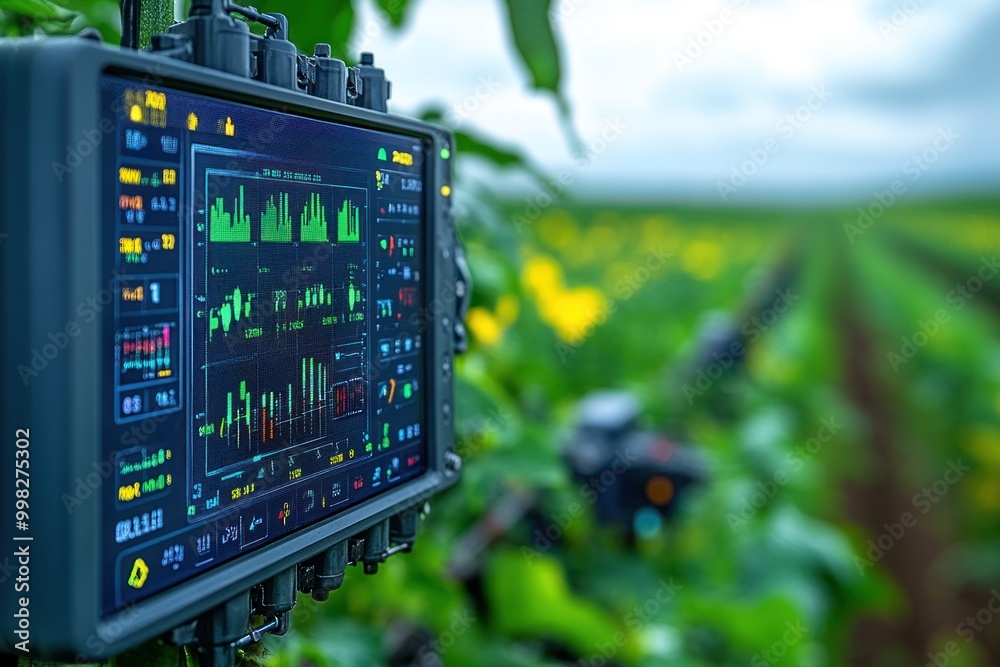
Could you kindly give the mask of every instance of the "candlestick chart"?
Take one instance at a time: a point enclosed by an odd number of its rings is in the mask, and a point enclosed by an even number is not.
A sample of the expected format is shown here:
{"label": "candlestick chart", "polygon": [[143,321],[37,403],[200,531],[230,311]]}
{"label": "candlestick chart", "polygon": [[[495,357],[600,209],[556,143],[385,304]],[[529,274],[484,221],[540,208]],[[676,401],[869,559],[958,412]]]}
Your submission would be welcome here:
{"label": "candlestick chart", "polygon": [[363,237],[367,222],[367,190],[317,181],[319,177],[281,169],[286,178],[246,173],[231,173],[209,167],[204,170],[207,198],[198,216],[193,289],[196,307],[192,333],[196,348],[193,398],[198,411],[195,417],[201,473],[208,477],[241,474],[280,454],[290,456],[352,432],[359,447],[368,439],[367,391],[363,363],[344,364],[346,359],[367,359],[368,338],[365,299],[368,288],[368,249]]}

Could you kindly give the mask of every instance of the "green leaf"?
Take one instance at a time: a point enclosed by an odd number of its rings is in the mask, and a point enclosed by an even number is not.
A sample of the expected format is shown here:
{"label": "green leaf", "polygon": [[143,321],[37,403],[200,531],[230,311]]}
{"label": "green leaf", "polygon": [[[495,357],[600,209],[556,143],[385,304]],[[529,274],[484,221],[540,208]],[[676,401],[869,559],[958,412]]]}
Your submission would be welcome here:
{"label": "green leaf", "polygon": [[505,549],[494,552],[485,575],[485,587],[496,629],[512,637],[556,639],[572,649],[578,656],[593,655],[599,642],[608,642],[619,629],[618,625],[591,601],[578,597],[570,590],[562,563],[554,558],[530,550],[520,551]]}
{"label": "green leaf", "polygon": [[456,148],[460,155],[477,155],[501,167],[527,168],[526,158],[516,149],[502,147],[465,132],[455,132]]}
{"label": "green leaf", "polygon": [[174,15],[174,2],[170,0],[145,0],[141,3],[140,22],[140,33],[139,40],[140,48],[147,48],[150,44],[152,35],[166,32],[173,23]]}
{"label": "green leaf", "polygon": [[562,128],[573,151],[578,154],[584,154],[584,144],[574,126],[570,104],[561,91],[561,60],[560,51],[550,17],[551,0],[505,0],[508,8],[511,36],[522,61],[529,71],[533,88],[549,91],[554,94],[562,120]]}
{"label": "green leaf", "polygon": [[316,43],[330,43],[335,56],[342,59],[347,59],[352,32],[355,26],[356,16],[352,2],[342,1],[327,3],[310,3],[302,2],[292,3],[268,0],[257,5],[261,11],[284,13],[289,20],[289,38],[303,52],[312,53]]}
{"label": "green leaf", "polygon": [[0,11],[3,11],[30,17],[41,20],[61,20],[73,18],[76,14],[48,0],[0,0]]}
{"label": "green leaf", "polygon": [[549,15],[551,0],[506,0],[509,15],[511,34],[516,48],[529,71],[532,79],[532,85],[536,88],[559,94],[561,72],[560,55]]}
{"label": "green leaf", "polygon": [[411,5],[409,0],[375,0],[376,4],[389,19],[393,27],[398,28],[402,26],[405,22],[407,17],[407,10]]}
{"label": "green leaf", "polygon": [[[484,159],[498,167],[524,169],[537,178],[541,179],[545,176],[539,172],[517,148],[502,146],[489,139],[480,137],[469,132],[455,131],[456,149],[459,156],[475,155]],[[445,120],[444,112],[439,108],[434,107],[420,114],[420,119],[431,123],[444,124]]]}

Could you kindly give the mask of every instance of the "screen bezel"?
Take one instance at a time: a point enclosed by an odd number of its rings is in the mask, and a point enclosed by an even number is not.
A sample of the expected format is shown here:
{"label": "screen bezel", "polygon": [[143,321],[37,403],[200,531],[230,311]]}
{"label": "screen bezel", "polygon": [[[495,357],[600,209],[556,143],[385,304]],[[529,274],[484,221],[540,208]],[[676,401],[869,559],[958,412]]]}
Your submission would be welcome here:
{"label": "screen bezel", "polygon": [[[435,205],[437,192],[433,158],[441,151],[435,148],[434,136],[419,132],[403,123],[379,122],[368,114],[344,113],[357,108],[337,105],[334,112],[324,111],[310,106],[282,101],[278,96],[264,96],[259,93],[272,92],[268,86],[254,85],[254,94],[247,94],[236,88],[209,88],[203,85],[168,75],[155,82],[156,87],[175,91],[209,96],[215,99],[309,118],[317,121],[393,133],[417,139],[424,145],[426,153],[424,205],[428,213],[422,234],[424,246],[427,250],[423,268],[428,279],[424,295],[424,306],[429,307],[435,284],[434,262],[430,260],[429,253],[437,244],[434,221],[436,217]],[[196,577],[153,595],[148,599],[136,604],[135,609],[148,602],[153,603],[171,594],[178,595],[193,584],[210,589],[204,579],[219,571],[218,579],[223,579],[229,570],[239,567],[252,556],[277,555],[290,550],[293,543],[313,532],[332,528],[338,524],[347,523],[352,515],[364,515],[386,504],[385,499],[396,495],[411,497],[421,481],[441,471],[435,460],[433,443],[438,442],[438,426],[432,418],[434,399],[433,385],[430,381],[431,362],[425,365],[425,386],[429,389],[425,415],[427,419],[427,470],[415,479],[360,504],[297,530],[292,534],[240,556]],[[136,80],[135,72],[111,66],[103,70],[99,78],[113,76]],[[123,614],[122,609],[104,616],[103,620],[112,625],[114,618]],[[107,275],[111,268],[104,266]],[[102,577],[110,574],[102,570]],[[103,590],[103,580],[98,590]],[[108,336],[102,332],[102,340]]]}
{"label": "screen bezel", "polygon": [[[446,130],[426,123],[325,101],[176,61],[111,48],[82,39],[22,43],[3,54],[8,68],[0,74],[8,86],[25,91],[4,115],[20,122],[7,129],[8,136],[20,130],[27,153],[9,157],[23,162],[6,187],[25,193],[23,201],[8,201],[7,213],[33,222],[24,239],[11,237],[10,249],[24,248],[7,267],[27,277],[26,291],[5,305],[5,313],[26,318],[26,334],[6,358],[18,358],[29,343],[64,325],[78,304],[105,287],[101,248],[105,247],[99,149],[91,152],[64,180],[52,178],[50,164],[64,160],[68,148],[103,124],[100,79],[106,74],[144,79],[173,89],[337,123],[413,136],[430,144],[425,198],[428,216],[424,247],[428,248],[425,326],[425,353],[427,360],[427,471],[415,480],[106,617],[100,614],[100,506],[91,499],[69,514],[59,494],[73,494],[75,485],[92,474],[103,453],[100,429],[101,346],[105,336],[103,322],[83,332],[73,344],[30,389],[4,409],[5,423],[30,423],[34,458],[63,461],[61,465],[38,468],[36,483],[52,492],[37,499],[37,525],[45,527],[37,539],[36,569],[61,573],[32,587],[33,619],[32,648],[41,657],[103,659],[172,629],[271,576],[407,508],[416,506],[457,481],[457,471],[444,464],[453,442],[453,388],[451,375],[454,333],[455,275],[450,200],[440,190],[450,182],[450,163],[438,157],[444,147],[454,152],[454,140]],[[62,419],[52,419],[41,399],[65,402]],[[39,297],[48,297],[52,309],[31,308]],[[26,85],[44,75],[47,86]],[[48,172],[48,177],[32,180],[27,174]],[[52,280],[63,289],[52,299]]]}

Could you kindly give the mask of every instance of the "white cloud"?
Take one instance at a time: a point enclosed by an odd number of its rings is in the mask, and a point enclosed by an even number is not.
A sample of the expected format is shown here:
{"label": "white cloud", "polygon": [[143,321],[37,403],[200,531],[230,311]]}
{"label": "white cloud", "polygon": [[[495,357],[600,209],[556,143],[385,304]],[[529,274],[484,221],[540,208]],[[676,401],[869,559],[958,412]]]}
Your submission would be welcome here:
{"label": "white cloud", "polygon": [[[1000,90],[990,70],[1000,55],[1000,12],[991,0],[617,0],[556,0],[557,23],[566,58],[566,87],[582,137],[594,136],[610,118],[622,118],[629,130],[579,178],[580,190],[653,191],[709,198],[717,196],[716,185],[754,149],[776,134],[775,123],[804,103],[814,85],[824,85],[835,94],[795,135],[782,141],[780,150],[733,199],[781,196],[793,191],[801,196],[863,194],[893,178],[909,155],[926,147],[938,126],[960,126],[963,140],[922,183],[929,188],[946,188],[1000,173],[995,117]],[[385,30],[369,44],[394,80],[395,108],[408,113],[436,101],[448,108],[465,105],[467,127],[522,147],[537,163],[555,170],[572,162],[556,111],[548,96],[527,90],[525,74],[509,51],[504,11],[500,0],[424,0],[415,7],[414,21],[400,37]],[[485,78],[499,87],[483,100],[474,96]],[[371,9],[361,15],[363,24],[374,16]]]}

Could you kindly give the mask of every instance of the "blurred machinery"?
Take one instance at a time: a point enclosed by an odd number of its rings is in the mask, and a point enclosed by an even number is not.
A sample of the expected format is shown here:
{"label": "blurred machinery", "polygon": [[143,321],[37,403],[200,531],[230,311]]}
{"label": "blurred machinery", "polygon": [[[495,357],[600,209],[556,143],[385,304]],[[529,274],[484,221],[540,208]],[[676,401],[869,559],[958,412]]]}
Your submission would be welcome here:
{"label": "blurred machinery", "polygon": [[692,489],[706,481],[709,473],[704,458],[696,448],[677,444],[666,435],[640,428],[642,408],[638,399],[628,392],[603,391],[586,396],[577,406],[578,418],[570,445],[564,450],[564,459],[572,476],[591,491],[584,494],[593,502],[595,517],[599,522],[624,529],[629,540],[658,534],[664,522],[674,517]]}

